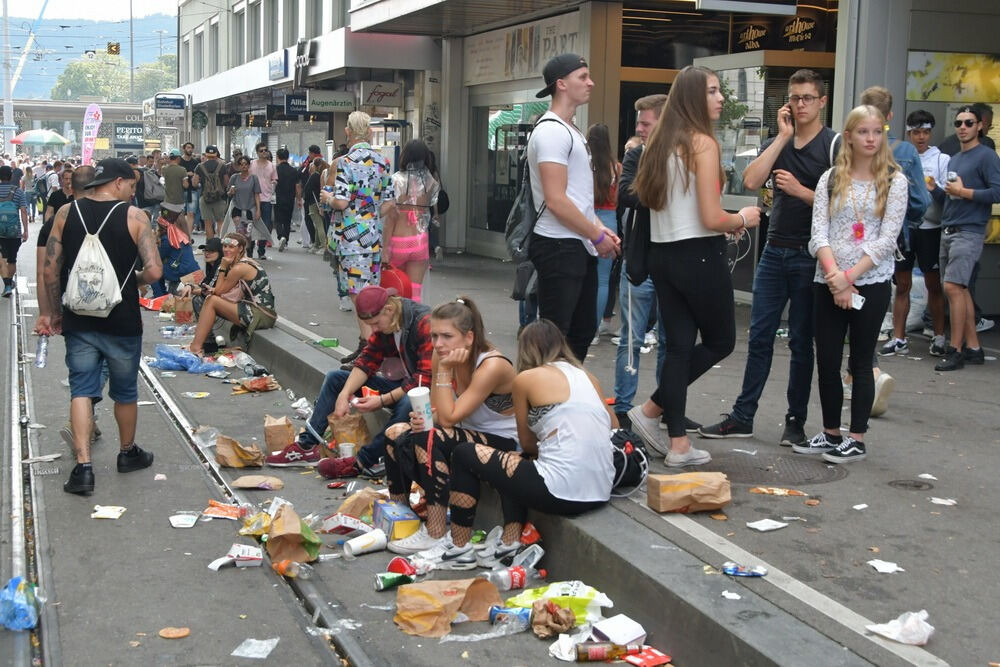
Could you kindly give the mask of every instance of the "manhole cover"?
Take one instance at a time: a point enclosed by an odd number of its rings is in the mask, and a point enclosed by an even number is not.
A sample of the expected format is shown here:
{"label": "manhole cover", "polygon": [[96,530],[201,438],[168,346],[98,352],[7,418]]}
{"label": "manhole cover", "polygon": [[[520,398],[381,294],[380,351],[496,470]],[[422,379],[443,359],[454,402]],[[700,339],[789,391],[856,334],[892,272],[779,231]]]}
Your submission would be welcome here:
{"label": "manhole cover", "polygon": [[810,458],[782,452],[772,454],[765,451],[763,447],[752,447],[745,447],[752,452],[756,448],[756,455],[730,451],[712,451],[711,470],[725,473],[732,483],[749,484],[782,485],[802,485],[826,483],[843,479],[848,475],[847,467],[829,464],[819,458]]}
{"label": "manhole cover", "polygon": [[914,480],[895,480],[888,482],[888,485],[894,488],[902,490],[921,491],[932,489],[933,485],[926,481]]}

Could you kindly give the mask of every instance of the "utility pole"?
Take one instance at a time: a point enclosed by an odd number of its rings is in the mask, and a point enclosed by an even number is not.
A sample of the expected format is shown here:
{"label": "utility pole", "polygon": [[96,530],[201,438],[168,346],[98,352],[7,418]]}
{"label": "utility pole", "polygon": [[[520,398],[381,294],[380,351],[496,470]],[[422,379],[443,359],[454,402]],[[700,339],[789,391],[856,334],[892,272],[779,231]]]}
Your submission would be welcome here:
{"label": "utility pole", "polygon": [[14,120],[11,85],[10,43],[9,35],[8,5],[7,0],[3,0],[3,96],[3,125],[2,136],[4,149],[9,151],[9,139],[14,136],[12,131],[7,128],[14,126]]}
{"label": "utility pole", "polygon": [[129,26],[129,33],[130,73],[130,89],[129,102],[133,104],[135,100],[134,89],[134,50],[133,27],[133,0],[129,0],[130,15]]}
{"label": "utility pole", "polygon": [[159,34],[159,55],[162,60],[163,52],[163,35],[169,32],[165,29],[158,29],[153,31]]}

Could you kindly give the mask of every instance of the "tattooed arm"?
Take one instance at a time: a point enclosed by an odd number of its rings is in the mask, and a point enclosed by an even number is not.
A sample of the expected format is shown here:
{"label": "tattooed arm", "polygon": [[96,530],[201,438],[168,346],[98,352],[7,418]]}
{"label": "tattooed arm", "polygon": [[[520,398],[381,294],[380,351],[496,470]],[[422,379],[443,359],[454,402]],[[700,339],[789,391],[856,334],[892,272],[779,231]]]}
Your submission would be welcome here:
{"label": "tattooed arm", "polygon": [[155,237],[150,226],[147,216],[138,208],[129,206],[128,217],[128,222],[130,233],[138,248],[139,259],[142,265],[142,270],[136,272],[137,282],[141,284],[150,284],[160,279],[163,273],[161,260]]}
{"label": "tattooed arm", "polygon": [[61,301],[62,293],[60,279],[63,263],[63,247],[61,241],[61,237],[69,210],[69,206],[63,206],[55,215],[53,226],[46,245],[42,276],[43,281],[38,294],[41,312],[50,317],[50,331],[54,334],[61,333],[62,309]]}

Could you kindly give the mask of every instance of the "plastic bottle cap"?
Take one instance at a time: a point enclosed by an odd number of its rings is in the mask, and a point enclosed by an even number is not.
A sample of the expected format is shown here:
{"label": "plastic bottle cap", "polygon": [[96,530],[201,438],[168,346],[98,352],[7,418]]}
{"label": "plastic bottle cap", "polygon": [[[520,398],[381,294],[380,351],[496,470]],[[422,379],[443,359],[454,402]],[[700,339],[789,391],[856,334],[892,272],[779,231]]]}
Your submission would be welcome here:
{"label": "plastic bottle cap", "polygon": [[538,572],[539,577],[543,579],[547,578],[548,574],[546,569],[539,569]]}

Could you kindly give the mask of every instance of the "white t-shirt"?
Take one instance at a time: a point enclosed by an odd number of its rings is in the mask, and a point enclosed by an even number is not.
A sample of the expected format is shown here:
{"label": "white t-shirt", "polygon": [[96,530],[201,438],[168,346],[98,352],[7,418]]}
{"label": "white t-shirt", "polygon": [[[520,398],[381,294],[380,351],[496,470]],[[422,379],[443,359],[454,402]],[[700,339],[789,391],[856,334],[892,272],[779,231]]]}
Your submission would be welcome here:
{"label": "white t-shirt", "polygon": [[[585,138],[577,129],[549,110],[541,119],[552,119],[558,122],[539,122],[532,132],[528,143],[527,158],[531,181],[533,198],[536,209],[545,201],[538,165],[544,161],[567,166],[567,196],[588,220],[595,220],[593,181],[590,157],[588,152]],[[590,254],[596,255],[596,251],[589,239],[564,226],[547,207],[536,222],[534,233],[551,238],[576,238],[582,240]]]}

